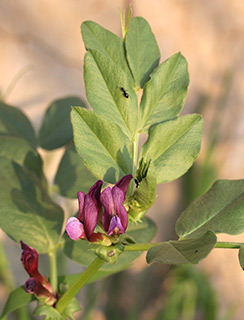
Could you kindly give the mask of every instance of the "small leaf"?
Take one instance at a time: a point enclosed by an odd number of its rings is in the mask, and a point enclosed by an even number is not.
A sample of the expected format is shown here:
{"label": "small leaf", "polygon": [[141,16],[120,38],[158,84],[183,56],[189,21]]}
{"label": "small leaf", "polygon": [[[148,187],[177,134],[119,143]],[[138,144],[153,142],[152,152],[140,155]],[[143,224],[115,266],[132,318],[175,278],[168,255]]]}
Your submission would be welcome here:
{"label": "small leaf", "polygon": [[[98,51],[94,50],[91,50],[86,53],[84,63],[84,79],[87,98],[91,106],[96,113],[100,115],[106,115],[107,119],[117,124],[121,128],[124,133],[130,137],[133,137],[137,129],[138,108],[137,101],[137,97],[133,89],[134,85],[132,78],[126,71],[114,63],[110,58]],[[126,98],[121,88],[123,88],[128,95],[128,98]]]}
{"label": "small leaf", "polygon": [[145,84],[149,79],[149,77],[152,72],[158,65],[160,58],[160,53],[154,34],[153,34],[149,25],[146,20],[140,17],[134,17],[131,21],[129,29],[126,36],[125,42],[127,59],[129,63],[130,68],[134,77],[136,85],[143,89]]}
{"label": "small leaf", "polygon": [[242,269],[244,270],[244,246],[242,246],[239,250],[239,256],[238,254],[239,260],[239,262]]}
{"label": "small leaf", "polygon": [[186,264],[190,263],[195,264],[206,257],[215,246],[217,239],[216,235],[212,231],[208,231],[199,238],[193,239],[182,240],[165,242],[160,245],[153,247],[148,251],[146,259],[149,264],[155,262],[167,264]]}
{"label": "small leaf", "polygon": [[184,57],[179,53],[177,53],[158,66],[152,74],[148,83],[146,84],[144,89],[140,107],[140,126],[143,131],[147,132],[148,128],[163,121],[171,119],[177,116],[181,110],[184,104],[189,83],[189,77],[187,67],[187,63]]}
{"label": "small leaf", "polygon": [[124,47],[123,40],[119,37],[113,33],[106,29],[102,27],[98,24],[92,21],[84,21],[81,26],[81,30],[84,43],[87,50],[95,50],[100,52],[109,58],[117,65],[124,70],[126,70],[129,75],[130,73],[125,57]]}
{"label": "small leaf", "polygon": [[7,158],[0,157],[0,179],[2,186],[0,193],[0,227],[13,239],[18,243],[21,239],[30,246],[36,249],[40,253],[46,253],[56,245],[59,239],[63,223],[63,212],[61,208],[51,200],[46,190],[38,178],[29,171]]}
{"label": "small leaf", "polygon": [[200,151],[203,123],[201,116],[196,114],[193,114],[166,121],[152,127],[149,131],[149,136],[147,141],[142,147],[140,158],[151,159],[152,163],[149,172],[152,168],[153,175],[157,178],[157,183],[163,183],[171,181],[183,175],[191,166],[197,157]]}
{"label": "small leaf", "polygon": [[40,131],[40,135],[39,138],[41,147],[47,150],[51,150],[59,148],[63,146],[72,141],[73,138],[72,127],[70,120],[70,116],[71,106],[79,106],[85,109],[85,104],[80,98],[76,97],[69,97],[57,100],[56,100],[47,108]]}
{"label": "small leaf", "polygon": [[244,180],[218,180],[213,185],[208,192],[203,195],[192,202],[188,208],[181,214],[176,224],[176,231],[179,236],[186,238],[191,238],[200,236],[208,230],[211,230],[216,233],[226,233],[232,235],[236,235],[244,232]]}
{"label": "small leaf", "polygon": [[58,170],[55,177],[54,183],[58,193],[65,197],[73,198],[77,198],[77,192],[80,191],[87,193],[92,185],[96,182],[96,178],[90,173],[84,164],[83,160],[78,154],[72,145],[67,148],[59,165]]}
{"label": "small leaf", "polygon": [[92,174],[98,178],[111,183],[114,183],[124,175],[131,173],[132,169],[132,158],[130,145],[130,141],[127,136],[123,134],[123,133],[117,125],[111,122],[91,111],[80,108],[73,108],[71,114],[71,119],[74,131],[74,141],[78,153],[83,159],[85,164]]}
{"label": "small leaf", "polygon": [[11,292],[5,305],[0,318],[2,318],[8,314],[24,306],[30,302],[36,300],[34,296],[25,292],[24,287],[25,286],[21,286]]}
{"label": "small leaf", "polygon": [[[87,241],[83,240],[74,241],[65,236],[65,243],[64,250],[65,254],[73,260],[83,265],[88,266],[94,259],[95,255]],[[127,228],[126,233],[130,236],[135,239],[136,243],[150,242],[153,238],[156,232],[156,227],[154,223],[148,218],[144,217],[142,220],[144,223],[132,224]],[[113,273],[118,272],[127,268],[130,267],[131,262],[137,258],[141,253],[139,252],[126,251],[118,257],[117,263],[113,265],[111,264],[103,264],[99,271],[107,273],[109,272]]]}
{"label": "small leaf", "polygon": [[35,135],[34,130],[29,120],[22,111],[14,107],[8,105],[0,101],[0,135],[6,135],[10,136],[21,137],[26,140],[35,148],[37,144]]}
{"label": "small leaf", "polygon": [[45,316],[45,319],[60,320],[65,320],[66,318],[66,317],[60,314],[57,309],[56,309],[51,306],[49,306],[45,304],[39,304],[35,310],[34,310],[33,314],[36,316]]}

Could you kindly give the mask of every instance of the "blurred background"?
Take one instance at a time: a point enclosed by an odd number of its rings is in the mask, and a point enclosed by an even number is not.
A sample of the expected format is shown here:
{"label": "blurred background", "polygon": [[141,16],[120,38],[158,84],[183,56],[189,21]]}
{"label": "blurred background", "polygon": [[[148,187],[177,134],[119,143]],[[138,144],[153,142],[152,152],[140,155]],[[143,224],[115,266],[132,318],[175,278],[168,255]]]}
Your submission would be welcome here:
{"label": "blurred background", "polygon": [[[77,95],[86,100],[82,73],[85,50],[80,33],[80,24],[86,20],[93,20],[121,37],[121,31],[118,7],[125,10],[131,2],[134,16],[142,16],[148,21],[160,47],[161,62],[180,50],[189,63],[190,83],[186,103],[182,113],[198,112],[202,114],[205,121],[205,126],[201,154],[193,168],[183,177],[171,183],[158,186],[156,202],[147,214],[158,224],[158,232],[155,241],[176,239],[174,228],[176,219],[192,199],[206,191],[215,179],[244,179],[244,5],[243,0],[228,1],[224,0],[149,0],[120,1],[116,0],[71,0],[67,1],[49,0],[1,0],[0,5],[0,96],[6,103],[21,108],[31,120],[38,131],[46,108],[53,100],[67,96]],[[118,319],[163,320],[186,319],[226,319],[242,320],[244,312],[244,274],[239,264],[237,250],[216,249],[196,267],[189,266],[180,268],[156,264],[147,268],[144,255],[137,259],[131,269],[114,276],[97,284],[89,285],[86,290],[79,298],[83,310],[76,319]],[[20,247],[0,232],[0,236],[11,262],[11,269],[15,278],[13,285],[22,285],[27,278],[20,262]],[[51,182],[63,150],[48,152],[40,150],[45,160],[45,169]],[[3,282],[0,285],[0,312],[9,294]],[[220,234],[218,240],[244,242],[244,235],[232,237]],[[67,262],[69,273],[79,272],[80,266]],[[42,264],[44,271],[46,262],[44,257]]]}

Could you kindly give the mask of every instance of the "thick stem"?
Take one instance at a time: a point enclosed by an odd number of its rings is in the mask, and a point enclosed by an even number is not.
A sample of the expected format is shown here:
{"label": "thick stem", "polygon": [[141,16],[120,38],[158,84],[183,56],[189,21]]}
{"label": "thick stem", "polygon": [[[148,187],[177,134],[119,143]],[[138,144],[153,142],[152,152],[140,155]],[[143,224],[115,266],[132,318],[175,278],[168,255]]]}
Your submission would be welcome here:
{"label": "thick stem", "polygon": [[105,261],[98,257],[90,264],[90,265],[81,275],[71,286],[65,293],[58,301],[56,305],[56,308],[61,314],[69,303],[82,288],[91,278],[98,270],[102,265]]}
{"label": "thick stem", "polygon": [[50,283],[55,293],[57,290],[58,283],[57,270],[57,248],[55,248],[55,249],[48,253],[49,258],[50,274]]}

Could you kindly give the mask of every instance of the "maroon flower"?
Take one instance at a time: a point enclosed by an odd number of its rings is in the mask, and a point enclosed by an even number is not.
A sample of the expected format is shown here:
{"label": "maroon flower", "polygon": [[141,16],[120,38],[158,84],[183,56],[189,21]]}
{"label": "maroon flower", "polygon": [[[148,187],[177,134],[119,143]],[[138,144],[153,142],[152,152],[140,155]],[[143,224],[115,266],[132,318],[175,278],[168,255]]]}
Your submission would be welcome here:
{"label": "maroon flower", "polygon": [[25,269],[31,278],[28,279],[25,284],[25,288],[26,292],[37,295],[38,300],[41,296],[43,301],[47,304],[53,304],[56,300],[56,293],[54,292],[52,287],[46,278],[39,273],[38,268],[38,254],[36,250],[31,247],[27,245],[22,241],[20,241],[21,247],[23,251],[21,257],[22,264]]}
{"label": "maroon flower", "polygon": [[52,293],[44,287],[38,279],[34,278],[29,278],[25,283],[24,287],[26,292],[30,294],[34,294],[38,299],[39,300],[48,305],[53,305],[57,300],[57,299],[53,293]]}
{"label": "maroon flower", "polygon": [[127,190],[131,179],[132,179],[132,175],[127,175],[118,181],[112,189],[108,187],[101,192],[100,200],[104,208],[103,221],[103,226],[108,235],[116,234],[118,235],[124,233],[127,227],[128,221],[128,217],[127,212],[123,205]]}

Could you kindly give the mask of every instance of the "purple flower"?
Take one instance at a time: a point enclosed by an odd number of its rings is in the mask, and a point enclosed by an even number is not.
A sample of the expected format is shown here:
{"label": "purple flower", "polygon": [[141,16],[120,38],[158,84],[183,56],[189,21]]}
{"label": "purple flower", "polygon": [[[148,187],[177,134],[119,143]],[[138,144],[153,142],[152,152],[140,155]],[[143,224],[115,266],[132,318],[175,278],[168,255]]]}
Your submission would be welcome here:
{"label": "purple flower", "polygon": [[98,218],[98,213],[103,210],[101,206],[100,197],[101,187],[103,182],[99,179],[91,188],[87,195],[83,192],[79,192],[77,193],[79,204],[79,210],[78,217],[72,217],[68,219],[66,226],[66,230],[69,236],[73,240],[86,239],[90,240],[94,232],[94,230],[97,224]]}
{"label": "purple flower", "polygon": [[132,179],[132,175],[127,175],[118,181],[112,189],[108,187],[101,192],[100,200],[104,208],[103,221],[103,226],[108,235],[116,234],[118,235],[124,233],[127,227],[128,221],[128,217],[127,212],[123,205],[127,190],[131,179]]}

